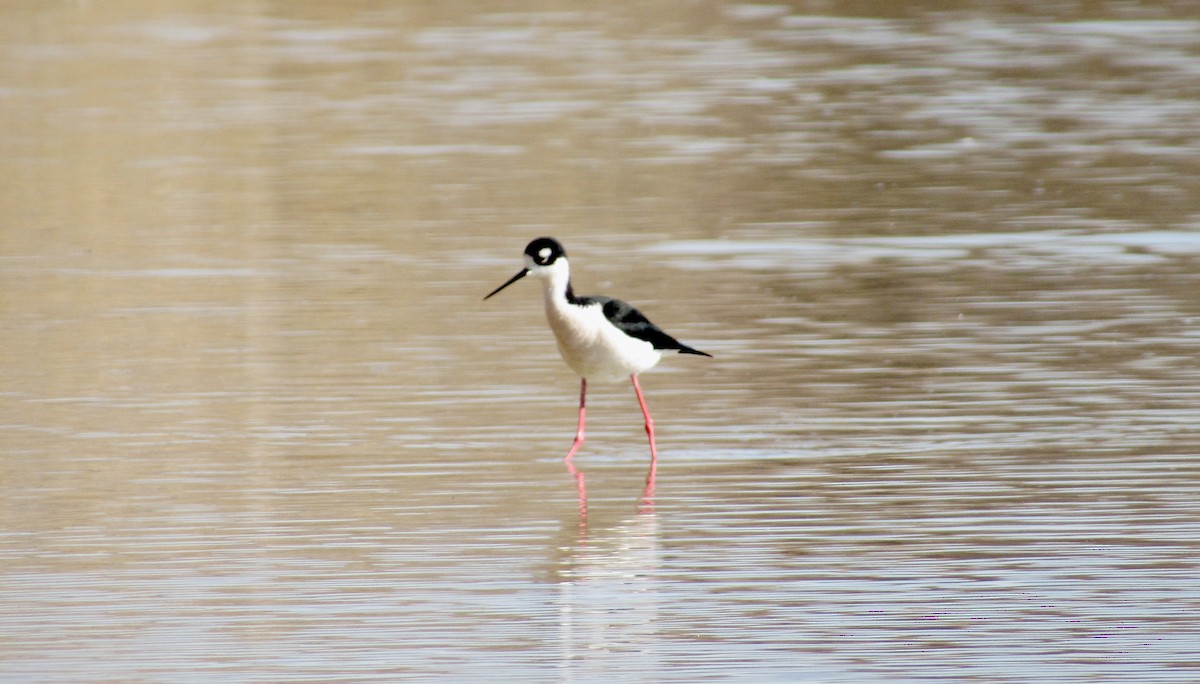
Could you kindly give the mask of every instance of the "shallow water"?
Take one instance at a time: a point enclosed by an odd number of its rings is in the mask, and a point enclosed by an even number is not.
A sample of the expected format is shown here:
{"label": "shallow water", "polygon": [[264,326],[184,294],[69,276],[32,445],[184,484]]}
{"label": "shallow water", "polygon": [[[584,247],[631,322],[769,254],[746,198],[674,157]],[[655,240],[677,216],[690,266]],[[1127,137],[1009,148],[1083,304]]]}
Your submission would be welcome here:
{"label": "shallow water", "polygon": [[[565,4],[418,6],[366,2],[338,5],[10,3],[0,24],[0,312],[0,681],[378,681],[515,677],[536,681],[1195,681],[1200,539],[1196,342],[1200,336],[1200,19],[1168,3],[1060,4],[1000,12],[957,2],[897,11],[891,3],[684,6],[674,2],[587,12]],[[558,359],[532,283],[479,300],[518,268],[524,243],[541,233],[558,236],[570,251],[577,289],[627,298],[670,332],[716,357],[671,357],[641,379],[658,427],[660,463],[652,488],[640,412],[628,384],[590,388],[588,440],[571,475],[560,460],[573,437],[578,383]]]}

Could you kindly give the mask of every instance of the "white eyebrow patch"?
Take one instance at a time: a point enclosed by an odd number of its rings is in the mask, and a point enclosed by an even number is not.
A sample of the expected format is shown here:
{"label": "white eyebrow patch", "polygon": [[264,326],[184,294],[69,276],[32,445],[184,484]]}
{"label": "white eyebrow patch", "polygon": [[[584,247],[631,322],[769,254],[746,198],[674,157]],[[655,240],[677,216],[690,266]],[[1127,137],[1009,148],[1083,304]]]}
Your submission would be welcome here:
{"label": "white eyebrow patch", "polygon": [[548,259],[552,252],[551,248],[545,247],[540,249],[538,253],[540,260],[544,262]]}

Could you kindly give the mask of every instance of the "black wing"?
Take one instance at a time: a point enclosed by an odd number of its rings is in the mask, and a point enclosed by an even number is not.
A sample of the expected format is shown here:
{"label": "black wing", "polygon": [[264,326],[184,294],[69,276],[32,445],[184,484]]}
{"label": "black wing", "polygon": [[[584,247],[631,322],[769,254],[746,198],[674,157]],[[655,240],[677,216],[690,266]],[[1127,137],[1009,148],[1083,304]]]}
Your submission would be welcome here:
{"label": "black wing", "polygon": [[627,335],[649,342],[655,349],[666,350],[676,350],[682,353],[693,354],[712,357],[711,355],[693,348],[680,342],[649,321],[641,312],[627,303],[617,299],[601,296],[576,297],[576,303],[584,306],[596,304],[602,305],[602,311],[608,321]]}

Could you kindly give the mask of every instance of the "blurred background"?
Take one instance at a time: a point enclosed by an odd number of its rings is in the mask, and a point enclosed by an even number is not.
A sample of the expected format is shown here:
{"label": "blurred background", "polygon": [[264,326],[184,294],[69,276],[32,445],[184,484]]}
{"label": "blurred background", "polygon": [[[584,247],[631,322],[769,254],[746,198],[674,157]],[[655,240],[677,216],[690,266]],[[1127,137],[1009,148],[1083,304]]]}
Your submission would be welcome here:
{"label": "blurred background", "polygon": [[[518,676],[531,681],[1060,681],[1196,681],[1194,617],[1200,607],[1198,342],[1200,319],[1200,12],[1189,2],[1116,0],[736,3],[663,0],[589,8],[568,2],[122,2],[6,0],[0,12],[0,681],[381,681]],[[479,300],[520,268],[524,244],[541,234],[559,238],[570,252],[576,292],[625,298],[674,335],[716,357],[671,357],[641,379],[660,434],[658,488],[643,490],[648,458],[638,407],[628,384],[591,388],[588,442],[575,462],[586,475],[586,493],[560,463],[574,434],[578,381],[558,358],[536,285],[524,282],[485,303]]]}

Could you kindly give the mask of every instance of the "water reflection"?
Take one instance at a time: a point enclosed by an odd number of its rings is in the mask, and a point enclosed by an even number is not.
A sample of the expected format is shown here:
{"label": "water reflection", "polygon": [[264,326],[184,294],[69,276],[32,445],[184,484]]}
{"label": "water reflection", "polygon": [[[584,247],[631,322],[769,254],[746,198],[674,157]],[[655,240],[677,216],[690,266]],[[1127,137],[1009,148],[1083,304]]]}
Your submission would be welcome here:
{"label": "water reflection", "polygon": [[586,538],[563,564],[557,580],[561,652],[560,668],[566,680],[586,680],[601,676],[609,668],[606,662],[593,656],[597,653],[618,653],[629,659],[627,666],[642,679],[658,679],[669,665],[645,645],[657,641],[660,628],[660,545],[658,523],[652,507],[643,506],[635,516],[605,530],[603,535]]}
{"label": "water reflection", "polygon": [[[579,504],[579,541],[580,545],[586,545],[588,537],[588,527],[586,477],[584,470],[578,466],[572,458],[564,462],[568,472],[574,481]],[[655,506],[655,498],[657,470],[657,460],[651,460],[642,491],[638,500],[637,509],[638,514],[653,514]]]}
{"label": "water reflection", "polygon": [[[348,681],[447,678],[885,682],[948,677],[960,681],[1197,680],[1193,627],[1200,570],[1195,349],[1200,312],[1198,28],[1177,3],[1061,3],[1016,8],[857,2],[845,6],[661,3],[605,9],[365,2],[276,5],[5,3],[0,24],[0,317],[0,654],[6,677],[22,681],[242,679]],[[661,464],[648,472],[641,422],[624,391],[597,391],[589,446],[568,469],[561,463],[578,380],[560,368],[539,312],[472,308],[530,234],[554,234],[579,247],[579,285],[638,302],[653,319],[718,357],[705,367],[662,367],[642,378],[654,399]]]}

